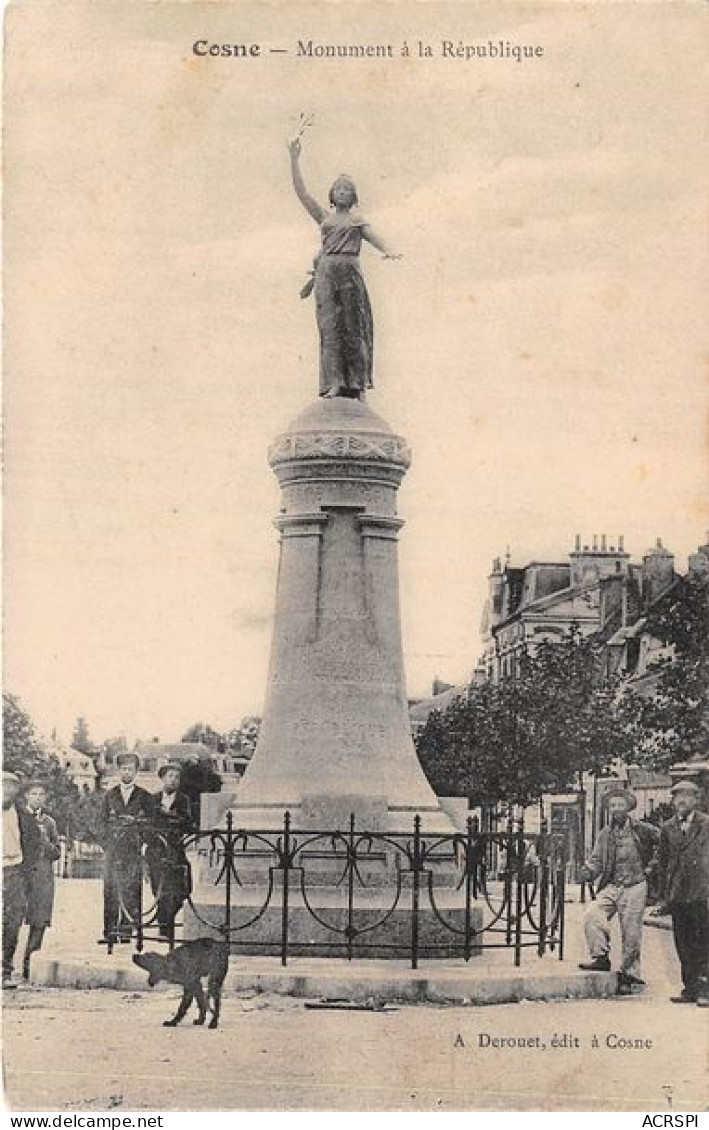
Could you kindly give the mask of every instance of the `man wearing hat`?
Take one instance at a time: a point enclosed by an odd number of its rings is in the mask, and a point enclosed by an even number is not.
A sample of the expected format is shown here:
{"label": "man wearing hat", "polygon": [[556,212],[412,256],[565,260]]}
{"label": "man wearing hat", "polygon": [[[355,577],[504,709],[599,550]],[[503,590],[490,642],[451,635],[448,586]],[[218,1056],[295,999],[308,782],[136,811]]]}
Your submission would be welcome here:
{"label": "man wearing hat", "polygon": [[104,933],[98,944],[106,944],[113,938],[128,943],[140,913],[142,876],[141,853],[147,827],[152,815],[151,794],[134,783],[139,767],[138,755],[131,752],[122,752],[116,759],[119,775],[119,783],[107,791],[104,797],[101,816],[104,852]]}
{"label": "man wearing hat", "polygon": [[152,829],[146,853],[152,890],[156,901],[157,920],[160,936],[168,941],[173,939],[175,919],[185,899],[191,891],[191,880],[189,864],[182,843],[182,836],[194,830],[195,826],[189,796],[180,789],[182,766],[176,762],[169,762],[159,768],[158,773],[162,783],[162,790],[151,797],[152,807]]}
{"label": "man wearing hat", "polygon": [[690,780],[680,780],[671,789],[676,814],[661,827],[660,856],[660,884],[662,905],[659,910],[669,911],[672,919],[674,940],[681,967],[683,987],[679,995],[671,998],[673,1003],[696,1003],[702,1007],[709,1007],[709,979],[708,975],[709,941],[709,816],[698,810],[701,792],[698,786]]}
{"label": "man wearing hat", "polygon": [[3,791],[2,795],[3,821],[2,849],[3,853],[2,962],[2,981],[4,989],[12,989],[17,987],[13,979],[13,966],[20,930],[27,908],[28,871],[40,856],[40,829],[32,816],[17,804],[21,781],[14,773],[3,771]]}
{"label": "man wearing hat", "polygon": [[630,790],[619,786],[610,789],[603,798],[607,807],[608,823],[600,832],[581,877],[588,882],[597,881],[596,897],[587,911],[584,923],[585,935],[592,960],[580,964],[581,969],[596,971],[610,971],[610,921],[618,913],[621,934],[622,954],[618,978],[618,995],[631,995],[634,986],[640,987],[645,984],[640,975],[640,965],[643,919],[647,896],[647,878],[655,864],[660,831],[651,825],[631,819],[630,814],[637,806],[637,799]]}

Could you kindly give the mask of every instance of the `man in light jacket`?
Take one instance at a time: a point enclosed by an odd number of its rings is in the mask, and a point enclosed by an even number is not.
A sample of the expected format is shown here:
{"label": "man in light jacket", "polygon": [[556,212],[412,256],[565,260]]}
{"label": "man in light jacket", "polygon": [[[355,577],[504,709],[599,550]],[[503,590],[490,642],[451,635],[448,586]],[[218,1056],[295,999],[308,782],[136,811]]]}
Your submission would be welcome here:
{"label": "man in light jacket", "polygon": [[13,965],[20,932],[27,906],[28,869],[38,860],[40,849],[40,832],[36,822],[17,802],[20,786],[20,779],[11,772],[3,771],[3,793],[2,797],[3,821],[2,849],[3,853],[2,942],[2,983],[4,989],[15,989],[17,985],[13,978]]}
{"label": "man in light jacket", "polygon": [[580,968],[593,971],[610,971],[610,921],[618,913],[621,935],[622,953],[618,979],[618,995],[630,995],[634,987],[641,988],[644,984],[640,969],[643,920],[647,897],[647,878],[655,866],[660,833],[658,829],[649,824],[631,819],[630,814],[637,806],[637,800],[629,789],[618,787],[608,791],[605,796],[609,821],[599,834],[588,862],[583,870],[582,877],[587,882],[597,882],[597,893],[585,916],[584,929],[591,960],[580,964]]}

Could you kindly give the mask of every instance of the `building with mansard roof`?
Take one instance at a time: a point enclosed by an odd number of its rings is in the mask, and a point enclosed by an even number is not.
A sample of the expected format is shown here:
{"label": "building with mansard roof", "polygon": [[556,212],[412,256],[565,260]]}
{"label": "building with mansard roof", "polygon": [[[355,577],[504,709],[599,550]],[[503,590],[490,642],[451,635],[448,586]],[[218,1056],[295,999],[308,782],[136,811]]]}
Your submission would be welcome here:
{"label": "building with mansard roof", "polygon": [[595,536],[583,545],[579,535],[567,561],[555,562],[533,561],[521,567],[513,567],[508,560],[503,567],[499,558],[495,559],[488,581],[488,596],[484,608],[481,629],[483,650],[476,669],[476,677],[496,681],[512,673],[516,655],[525,647],[531,654],[543,642],[564,638],[573,624],[585,636],[600,633],[608,640],[620,633],[619,639],[633,639],[644,611],[677,581],[673,554],[657,539],[656,545],[647,551],[640,563],[631,562],[622,536],[613,544],[605,535]]}

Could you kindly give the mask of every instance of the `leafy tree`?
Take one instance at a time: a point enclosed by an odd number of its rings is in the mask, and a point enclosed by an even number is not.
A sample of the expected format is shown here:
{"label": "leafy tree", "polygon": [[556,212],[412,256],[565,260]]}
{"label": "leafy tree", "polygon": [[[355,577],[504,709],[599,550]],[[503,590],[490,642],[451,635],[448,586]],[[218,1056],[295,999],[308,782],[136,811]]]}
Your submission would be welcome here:
{"label": "leafy tree", "polygon": [[672,650],[670,654],[655,661],[647,670],[656,677],[650,694],[636,692],[631,683],[623,704],[627,719],[633,728],[636,745],[636,761],[664,772],[673,762],[704,753],[709,746],[709,576],[691,574],[681,579],[648,613],[644,630]]}
{"label": "leafy tree", "polygon": [[247,715],[242,718],[238,726],[228,732],[225,736],[225,748],[240,754],[245,757],[252,757],[258,739],[261,723],[261,717],[254,715]]}
{"label": "leafy tree", "polygon": [[17,696],[4,692],[3,697],[3,768],[24,778],[47,774],[49,767],[49,757],[35,730],[30,718],[21,705]]}
{"label": "leafy tree", "polygon": [[250,758],[257,742],[261,721],[260,717],[253,715],[247,715],[242,718],[238,726],[225,733],[221,733],[203,722],[196,722],[183,734],[181,742],[198,742],[223,753],[229,750]]}
{"label": "leafy tree", "polygon": [[180,789],[188,795],[194,820],[199,821],[200,801],[201,793],[216,793],[221,791],[222,785],[221,775],[214,769],[210,761],[206,759],[190,760],[182,763],[182,769]]}
{"label": "leafy tree", "polygon": [[190,726],[186,732],[182,735],[181,742],[186,743],[201,743],[210,748],[217,749],[222,737],[220,733],[212,728],[209,724],[199,721]]}
{"label": "leafy tree", "polygon": [[581,772],[604,772],[615,757],[622,756],[631,747],[627,727],[614,708],[618,693],[617,684],[605,676],[598,644],[583,637],[575,626],[562,641],[541,645],[533,657],[523,650],[516,659],[514,674],[498,683],[471,684],[466,694],[455,699],[442,714],[431,715],[416,744],[422,765],[436,792],[467,796],[472,803],[495,804],[499,802],[528,804],[545,793],[577,786]]}
{"label": "leafy tree", "polygon": [[33,723],[16,696],[5,692],[3,696],[3,768],[26,780],[33,779],[42,780],[47,789],[47,806],[57,821],[59,830],[62,834],[73,835],[77,819],[79,791],[56,757],[48,751],[36,733]]}

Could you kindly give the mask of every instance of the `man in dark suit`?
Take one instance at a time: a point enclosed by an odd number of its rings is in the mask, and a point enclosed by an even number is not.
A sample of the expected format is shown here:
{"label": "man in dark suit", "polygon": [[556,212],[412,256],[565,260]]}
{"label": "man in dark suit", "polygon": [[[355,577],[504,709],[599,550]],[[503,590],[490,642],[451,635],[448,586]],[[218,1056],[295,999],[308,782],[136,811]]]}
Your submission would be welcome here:
{"label": "man in dark suit", "polygon": [[15,989],[17,985],[13,978],[13,966],[20,930],[27,908],[28,871],[38,860],[40,853],[40,831],[35,819],[16,803],[20,787],[20,780],[15,774],[3,771],[3,896],[2,919],[2,983],[4,989]]}
{"label": "man in dark suit", "polygon": [[116,762],[119,772],[119,784],[108,790],[103,801],[101,819],[103,829],[104,863],[104,933],[98,944],[106,944],[117,939],[123,942],[128,942],[140,916],[142,873],[142,847],[152,813],[151,794],[134,783],[140,765],[136,753],[124,752],[117,757]]}
{"label": "man in dark suit", "polygon": [[709,816],[699,811],[700,788],[691,781],[683,780],[675,784],[671,790],[676,814],[662,826],[660,848],[660,875],[662,908],[671,914],[675,945],[680,962],[683,984],[681,994],[671,998],[673,1003],[689,1004],[696,1003],[702,1007],[709,1007],[708,957],[709,953]]}
{"label": "man in dark suit", "polygon": [[191,881],[189,865],[182,843],[182,837],[195,829],[189,796],[180,790],[181,768],[179,763],[169,762],[157,771],[162,783],[162,790],[152,797],[152,828],[146,854],[153,893],[156,900],[157,918],[160,938],[173,941],[175,919],[185,899],[191,891]]}

